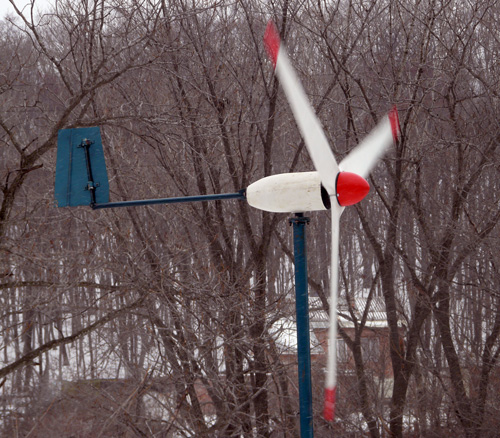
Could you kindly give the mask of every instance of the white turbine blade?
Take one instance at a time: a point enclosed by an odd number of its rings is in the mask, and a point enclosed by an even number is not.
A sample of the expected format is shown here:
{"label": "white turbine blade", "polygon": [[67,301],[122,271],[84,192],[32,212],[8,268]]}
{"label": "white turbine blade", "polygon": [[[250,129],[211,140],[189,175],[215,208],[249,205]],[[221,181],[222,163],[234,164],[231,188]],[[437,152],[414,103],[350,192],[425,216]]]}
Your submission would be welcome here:
{"label": "white turbine blade", "polygon": [[382,119],[382,120],[355,149],[350,152],[340,164],[340,168],[344,171],[351,172],[363,177],[367,178],[372,169],[374,168],[377,162],[391,145],[396,142],[400,134],[398,115],[396,108],[393,108],[389,114]]}
{"label": "white turbine blade", "polygon": [[331,196],[331,262],[330,285],[330,314],[329,337],[327,363],[327,370],[325,386],[325,395],[323,417],[328,421],[333,421],[335,412],[337,381],[337,317],[338,295],[338,275],[339,253],[339,231],[340,217],[344,208],[339,206],[334,196]]}
{"label": "white turbine blade", "polygon": [[272,21],[270,21],[265,32],[264,41],[275,68],[276,73],[280,81],[302,136],[314,165],[319,174],[323,186],[331,196],[335,194],[335,183],[338,172],[338,166],[321,125],[313,110],[302,86],[291,64],[285,49],[281,43],[280,38]]}

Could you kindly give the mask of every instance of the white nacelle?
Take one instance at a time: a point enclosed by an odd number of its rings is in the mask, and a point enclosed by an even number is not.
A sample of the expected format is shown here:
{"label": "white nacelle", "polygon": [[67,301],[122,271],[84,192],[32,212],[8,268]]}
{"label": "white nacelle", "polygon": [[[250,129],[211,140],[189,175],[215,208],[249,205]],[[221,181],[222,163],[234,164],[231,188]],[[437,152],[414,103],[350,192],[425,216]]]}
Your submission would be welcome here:
{"label": "white nacelle", "polygon": [[[280,174],[269,176],[252,183],[246,190],[246,197],[247,201],[252,207],[271,212],[293,213],[320,210],[327,210],[329,207],[329,198],[325,191],[326,198],[324,203],[321,192],[322,191],[320,178],[318,172],[307,172]],[[328,206],[324,206],[326,201]]]}

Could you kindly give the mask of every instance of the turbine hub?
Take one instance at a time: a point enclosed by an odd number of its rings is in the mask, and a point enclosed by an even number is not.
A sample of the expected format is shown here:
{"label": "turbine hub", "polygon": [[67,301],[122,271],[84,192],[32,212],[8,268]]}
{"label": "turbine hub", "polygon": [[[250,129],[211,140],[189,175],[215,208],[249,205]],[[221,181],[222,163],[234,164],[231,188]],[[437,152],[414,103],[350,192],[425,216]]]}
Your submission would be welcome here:
{"label": "turbine hub", "polygon": [[337,200],[340,206],[348,206],[356,204],[366,197],[369,191],[370,187],[367,181],[362,177],[354,173],[348,172],[340,172],[337,177],[336,186]]}

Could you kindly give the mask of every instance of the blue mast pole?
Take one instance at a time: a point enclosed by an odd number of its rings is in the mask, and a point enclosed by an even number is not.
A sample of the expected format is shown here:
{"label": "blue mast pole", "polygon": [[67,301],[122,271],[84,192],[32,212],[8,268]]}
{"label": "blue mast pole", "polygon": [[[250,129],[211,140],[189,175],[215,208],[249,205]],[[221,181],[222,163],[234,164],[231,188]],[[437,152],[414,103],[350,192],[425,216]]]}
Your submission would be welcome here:
{"label": "blue mast pole", "polygon": [[297,339],[299,398],[300,408],[300,438],[313,438],[313,422],[312,399],[310,345],[308,293],[307,270],[306,247],[306,233],[305,226],[310,220],[301,213],[297,213],[295,217],[289,219],[289,223],[293,225],[295,278]]}

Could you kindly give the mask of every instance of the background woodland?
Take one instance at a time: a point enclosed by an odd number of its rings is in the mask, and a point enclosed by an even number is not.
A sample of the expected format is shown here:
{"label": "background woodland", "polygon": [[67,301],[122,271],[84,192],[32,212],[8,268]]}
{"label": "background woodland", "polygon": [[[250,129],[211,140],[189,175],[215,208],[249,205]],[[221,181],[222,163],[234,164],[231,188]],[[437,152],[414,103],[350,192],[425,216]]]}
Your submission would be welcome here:
{"label": "background woodland", "polygon": [[[345,313],[357,329],[354,338],[340,331],[355,360],[355,387],[340,397],[336,424],[321,420],[323,375],[318,369],[314,378],[315,436],[348,436],[495,437],[500,426],[500,273],[500,142],[500,3],[495,0],[333,0],[329,1],[54,0],[52,9],[38,15],[27,7],[0,21],[0,429],[3,436],[298,437],[295,363],[283,359],[276,337],[276,323],[293,315],[292,234],[287,215],[260,212],[239,201],[94,211],[87,207],[56,209],[53,198],[57,134],[60,128],[101,126],[113,201],[238,191],[265,175],[313,169],[286,101],[265,54],[262,39],[267,20],[274,19],[339,161],[348,153],[395,103],[400,113],[402,139],[373,171],[368,199],[344,213],[341,223],[341,294]],[[357,297],[382,299],[387,317],[393,383],[384,399],[362,353],[360,335],[366,321],[348,305]],[[309,213],[308,252],[310,291],[328,311],[329,213]],[[109,389],[87,392],[85,382],[120,382],[121,399]],[[211,399],[209,415],[200,393]]]}

